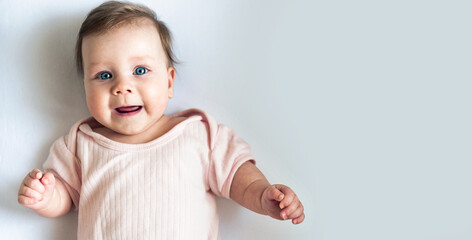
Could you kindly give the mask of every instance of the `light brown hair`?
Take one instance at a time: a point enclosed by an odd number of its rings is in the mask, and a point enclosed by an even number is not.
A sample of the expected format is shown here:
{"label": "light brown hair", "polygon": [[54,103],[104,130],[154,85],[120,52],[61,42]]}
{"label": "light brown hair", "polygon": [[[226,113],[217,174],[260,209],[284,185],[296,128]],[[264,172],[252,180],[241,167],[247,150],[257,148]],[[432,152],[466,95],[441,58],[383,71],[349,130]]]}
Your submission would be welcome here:
{"label": "light brown hair", "polygon": [[84,69],[83,68],[82,43],[84,37],[94,34],[99,34],[104,33],[122,24],[131,23],[140,19],[146,18],[152,21],[155,25],[159,34],[165,54],[167,58],[167,67],[173,67],[177,62],[172,50],[172,36],[170,31],[164,23],[158,19],[154,11],[143,5],[128,2],[116,1],[107,1],[102,4],[91,11],[83,22],[79,31],[76,46],[76,63],[77,69],[80,74],[83,74]]}

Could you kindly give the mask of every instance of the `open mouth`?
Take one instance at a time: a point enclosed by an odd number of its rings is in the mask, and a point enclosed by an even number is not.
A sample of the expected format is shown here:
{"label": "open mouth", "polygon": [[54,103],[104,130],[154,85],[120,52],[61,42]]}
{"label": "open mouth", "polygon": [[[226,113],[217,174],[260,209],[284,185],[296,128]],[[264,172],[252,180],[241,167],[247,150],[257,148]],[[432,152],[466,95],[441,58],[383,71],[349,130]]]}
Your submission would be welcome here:
{"label": "open mouth", "polygon": [[138,113],[142,108],[142,106],[123,106],[125,107],[121,107],[115,108],[115,110],[118,114],[123,115],[132,115]]}

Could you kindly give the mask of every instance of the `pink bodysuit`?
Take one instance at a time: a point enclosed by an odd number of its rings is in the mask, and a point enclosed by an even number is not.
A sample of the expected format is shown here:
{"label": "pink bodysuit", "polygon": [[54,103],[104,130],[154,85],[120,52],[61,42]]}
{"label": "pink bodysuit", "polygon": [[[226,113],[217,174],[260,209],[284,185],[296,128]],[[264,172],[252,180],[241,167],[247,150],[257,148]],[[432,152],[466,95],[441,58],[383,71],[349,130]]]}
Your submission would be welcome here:
{"label": "pink bodysuit", "polygon": [[216,122],[212,117],[200,110],[191,109],[170,116],[187,118],[158,139],[142,144],[127,144],[116,142],[96,133],[92,129],[101,125],[92,118],[80,121],[73,126],[69,134],[57,140],[53,145],[49,156],[44,165],[45,171],[52,171],[66,186],[79,214],[78,240],[103,239],[219,239],[218,218],[215,200],[215,195],[229,198],[232,179],[239,166],[249,160],[254,161],[248,144],[239,137],[229,128]]}

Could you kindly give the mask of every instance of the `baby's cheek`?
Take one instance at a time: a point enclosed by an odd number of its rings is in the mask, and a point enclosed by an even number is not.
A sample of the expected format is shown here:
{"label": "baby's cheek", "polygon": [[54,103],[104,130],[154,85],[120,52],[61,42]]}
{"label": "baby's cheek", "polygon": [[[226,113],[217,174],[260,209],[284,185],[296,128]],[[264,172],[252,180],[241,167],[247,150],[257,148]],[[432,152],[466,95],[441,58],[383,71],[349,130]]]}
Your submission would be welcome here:
{"label": "baby's cheek", "polygon": [[103,95],[102,97],[100,93],[93,93],[95,92],[87,94],[88,95],[86,99],[88,108],[91,114],[96,118],[98,118],[108,112],[109,112],[108,102],[106,100],[104,96]]}

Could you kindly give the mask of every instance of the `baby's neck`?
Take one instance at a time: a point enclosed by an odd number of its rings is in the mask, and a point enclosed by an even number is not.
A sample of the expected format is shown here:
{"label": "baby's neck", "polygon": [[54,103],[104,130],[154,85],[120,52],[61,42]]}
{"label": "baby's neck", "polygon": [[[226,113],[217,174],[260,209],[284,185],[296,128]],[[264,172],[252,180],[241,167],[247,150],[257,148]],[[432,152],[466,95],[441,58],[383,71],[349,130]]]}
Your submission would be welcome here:
{"label": "baby's neck", "polygon": [[164,115],[160,120],[158,124],[157,122],[150,130],[137,134],[131,135],[125,135],[114,131],[110,129],[103,126],[93,129],[93,131],[107,138],[117,142],[129,144],[141,144],[146,143],[158,138],[166,133],[172,129],[176,125],[186,119],[182,117],[172,118]]}

